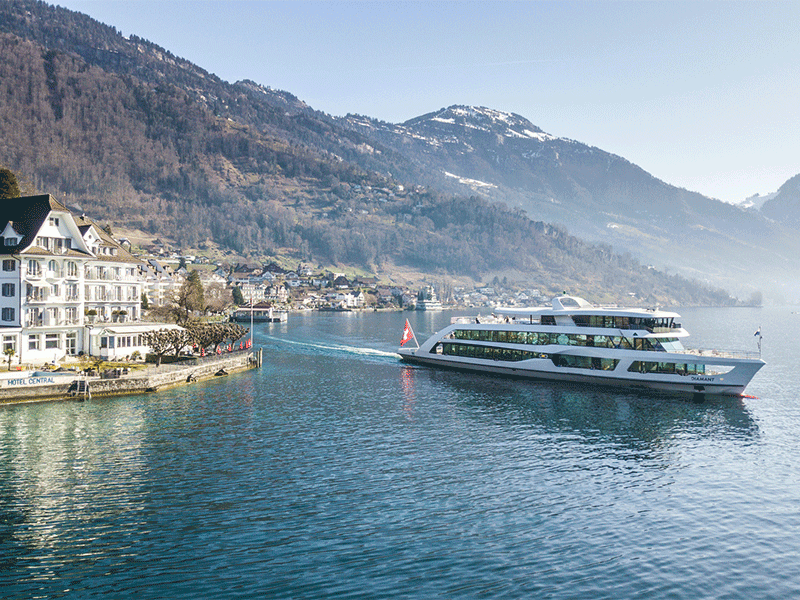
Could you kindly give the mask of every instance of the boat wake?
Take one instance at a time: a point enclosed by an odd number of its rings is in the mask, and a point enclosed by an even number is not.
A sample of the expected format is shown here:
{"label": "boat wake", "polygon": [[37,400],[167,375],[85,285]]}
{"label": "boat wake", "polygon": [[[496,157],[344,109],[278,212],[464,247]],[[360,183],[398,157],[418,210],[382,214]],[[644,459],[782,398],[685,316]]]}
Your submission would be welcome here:
{"label": "boat wake", "polygon": [[386,351],[365,347],[360,347],[336,344],[324,344],[298,341],[270,336],[266,336],[270,341],[302,347],[318,351],[334,353],[342,353],[358,355],[367,357],[388,358],[396,359],[400,356],[395,352]]}

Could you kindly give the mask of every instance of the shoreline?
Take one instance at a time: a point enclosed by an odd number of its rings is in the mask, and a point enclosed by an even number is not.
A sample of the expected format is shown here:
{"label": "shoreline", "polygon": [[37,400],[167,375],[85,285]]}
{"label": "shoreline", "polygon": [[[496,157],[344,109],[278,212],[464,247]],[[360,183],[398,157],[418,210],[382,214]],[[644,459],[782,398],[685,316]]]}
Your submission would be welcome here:
{"label": "shoreline", "polygon": [[[256,368],[261,365],[263,353],[261,348],[227,355],[191,359],[187,362],[162,365],[145,374],[135,373],[117,378],[109,379],[75,377],[63,382],[15,388],[5,387],[0,389],[0,407],[18,404],[70,400],[82,400],[99,397],[109,397],[158,392],[167,389],[191,384]],[[80,392],[78,386],[81,381],[88,382],[88,393]]]}

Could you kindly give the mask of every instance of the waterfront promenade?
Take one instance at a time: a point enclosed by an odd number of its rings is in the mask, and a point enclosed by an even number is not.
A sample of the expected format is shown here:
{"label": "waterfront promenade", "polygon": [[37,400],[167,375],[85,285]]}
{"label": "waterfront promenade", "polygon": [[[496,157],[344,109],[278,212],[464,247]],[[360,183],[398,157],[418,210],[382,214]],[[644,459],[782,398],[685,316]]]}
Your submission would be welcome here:
{"label": "waterfront promenade", "polygon": [[[36,377],[20,374],[14,385],[0,387],[0,404],[46,401],[66,399],[84,399],[90,397],[112,396],[156,391],[173,386],[183,385],[256,367],[261,364],[262,349],[249,349],[202,357],[193,357],[177,363],[147,366],[113,378],[87,377],[77,373],[72,377],[61,374],[44,374]],[[88,386],[88,390],[84,388],[82,382]]]}

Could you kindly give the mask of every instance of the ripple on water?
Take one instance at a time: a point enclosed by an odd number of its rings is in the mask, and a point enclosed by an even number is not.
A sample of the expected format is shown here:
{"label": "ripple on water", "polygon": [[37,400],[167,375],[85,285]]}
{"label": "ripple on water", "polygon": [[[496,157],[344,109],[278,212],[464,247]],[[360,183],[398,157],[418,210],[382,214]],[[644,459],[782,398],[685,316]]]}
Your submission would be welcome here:
{"label": "ripple on water", "polygon": [[345,324],[352,344],[337,343],[337,320],[326,320],[323,331],[304,318],[297,327],[308,334],[287,344],[276,327],[255,332],[272,348],[264,369],[161,394],[110,400],[18,407],[0,410],[0,582],[5,597],[225,598],[467,597],[496,598],[695,598],[792,597],[800,595],[800,562],[794,549],[800,521],[795,435],[800,419],[786,398],[697,403],[555,385],[525,383],[403,366],[381,345],[378,352],[362,351],[392,317],[378,316],[373,321],[354,319]]}

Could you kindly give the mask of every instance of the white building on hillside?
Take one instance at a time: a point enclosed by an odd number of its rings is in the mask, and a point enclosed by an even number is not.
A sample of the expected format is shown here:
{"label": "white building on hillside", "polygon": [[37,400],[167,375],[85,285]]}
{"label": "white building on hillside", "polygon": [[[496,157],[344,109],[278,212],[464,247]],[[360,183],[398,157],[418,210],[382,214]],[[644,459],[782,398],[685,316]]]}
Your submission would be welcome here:
{"label": "white building on hillside", "polygon": [[140,264],[140,275],[145,281],[145,294],[151,307],[168,306],[173,302],[179,292],[184,280],[168,263],[151,258]]}

